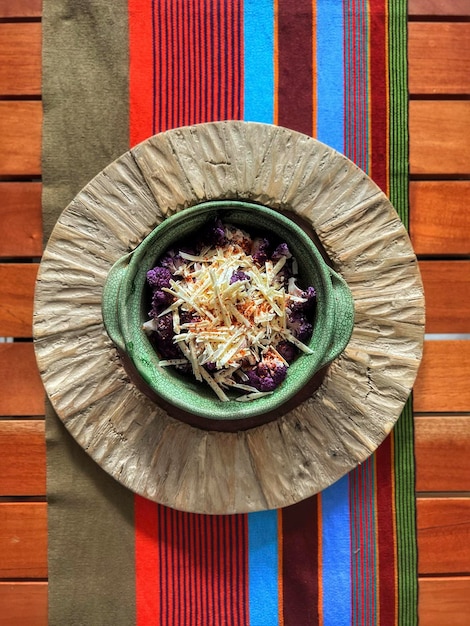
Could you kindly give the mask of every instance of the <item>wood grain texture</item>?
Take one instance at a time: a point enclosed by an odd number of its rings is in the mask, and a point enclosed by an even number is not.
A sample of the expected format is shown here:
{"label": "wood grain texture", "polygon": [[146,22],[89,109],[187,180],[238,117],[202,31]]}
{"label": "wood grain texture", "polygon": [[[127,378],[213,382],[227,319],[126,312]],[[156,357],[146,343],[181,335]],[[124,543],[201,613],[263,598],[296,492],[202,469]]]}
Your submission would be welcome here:
{"label": "wood grain texture", "polygon": [[47,593],[48,587],[47,582],[0,582],[0,604],[1,608],[0,617],[0,626],[48,626]]}
{"label": "wood grain texture", "polygon": [[419,578],[419,626],[468,626],[470,611],[470,576],[452,577]]}
{"label": "wood grain texture", "polygon": [[453,573],[470,574],[470,498],[417,498],[418,560],[418,570],[420,574],[449,574]]}
{"label": "wood grain texture", "polygon": [[439,261],[420,261],[420,269],[425,291],[426,303],[426,333],[470,333],[470,261]]}
{"label": "wood grain texture", "polygon": [[37,367],[32,343],[0,343],[0,379],[2,383],[2,388],[7,389],[9,393],[0,393],[0,415],[11,416],[43,416],[45,411],[45,393]]}
{"label": "wood grain texture", "polygon": [[32,334],[32,324],[34,291],[38,267],[37,263],[0,263],[0,283],[2,287],[2,296],[0,302],[0,336],[29,338]]}
{"label": "wood grain texture", "polygon": [[470,143],[468,139],[470,127],[470,101],[464,100],[448,100],[432,101],[410,100],[409,107],[410,154],[410,168],[411,174],[418,175],[428,174],[441,175],[465,175],[470,173]]}
{"label": "wood grain texture", "polygon": [[419,16],[423,17],[434,16],[440,16],[444,20],[448,17],[463,17],[470,16],[470,3],[466,0],[409,0],[408,5],[408,14],[411,16]]}
{"label": "wood grain texture", "polygon": [[[206,513],[233,513],[285,506],[317,493],[370,455],[392,428],[412,387],[421,355],[424,325],[423,291],[416,260],[406,230],[383,193],[354,165],[313,138],[270,125],[238,122],[222,122],[169,131],[153,137],[113,163],[84,189],[61,215],[45,251],[39,272],[34,325],[35,348],[41,373],[53,405],[72,435],[105,470],[136,492],[173,508]],[[292,213],[316,231],[333,264],[347,281],[355,301],[355,327],[348,347],[332,365],[316,395],[275,421],[239,433],[217,433],[193,428],[170,417],[132,385],[102,325],[101,308],[102,289],[110,266],[145,236],[164,217],[205,200],[241,197]]]}
{"label": "wood grain texture", "polygon": [[411,181],[410,186],[410,235],[415,251],[419,255],[470,255],[470,211],[467,206],[470,196],[470,181]]}
{"label": "wood grain texture", "polygon": [[46,495],[46,460],[45,437],[45,425],[43,420],[0,420],[0,448],[3,452],[0,456],[0,496],[31,496]]}
{"label": "wood grain texture", "polygon": [[409,27],[408,47],[409,65],[409,88],[410,94],[468,94],[470,90],[470,77],[468,69],[470,62],[470,23],[451,22],[447,23],[433,22],[410,22]]}
{"label": "wood grain texture", "polygon": [[39,257],[42,253],[42,232],[41,193],[42,187],[40,183],[22,182],[0,182],[0,231],[3,235],[0,239],[0,257]]}
{"label": "wood grain texture", "polygon": [[32,96],[41,94],[41,24],[37,22],[31,23],[0,23],[0,94],[12,96]]}
{"label": "wood grain texture", "polygon": [[39,18],[42,14],[42,0],[0,0],[0,18]]}
{"label": "wood grain texture", "polygon": [[42,116],[42,103],[38,101],[10,100],[12,101],[0,101],[0,137],[2,137],[2,158],[0,162],[0,176],[38,176],[41,172],[41,138]]}
{"label": "wood grain texture", "polygon": [[460,340],[433,340],[425,341],[423,357],[414,388],[413,398],[415,412],[431,413],[436,412],[470,412],[470,387],[468,383],[470,375],[470,341]]}
{"label": "wood grain texture", "polygon": [[415,446],[416,468],[416,491],[421,492],[429,491],[433,492],[470,491],[470,477],[468,456],[470,448],[470,416],[449,414],[445,415],[424,415],[415,417]]}
{"label": "wood grain texture", "polygon": [[45,502],[26,502],[22,503],[2,502],[0,506],[0,553],[2,557],[0,561],[0,578],[47,578],[47,506]]}

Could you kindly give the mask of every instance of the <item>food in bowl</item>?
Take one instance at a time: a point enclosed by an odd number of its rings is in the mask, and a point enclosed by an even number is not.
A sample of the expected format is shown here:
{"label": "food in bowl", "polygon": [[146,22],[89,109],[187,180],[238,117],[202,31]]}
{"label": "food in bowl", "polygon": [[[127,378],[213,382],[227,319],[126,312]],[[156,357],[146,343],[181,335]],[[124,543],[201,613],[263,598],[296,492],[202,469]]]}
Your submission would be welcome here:
{"label": "food in bowl", "polygon": [[312,336],[317,294],[313,285],[299,287],[297,260],[285,242],[275,242],[217,218],[205,231],[178,246],[170,248],[147,273],[147,283],[150,290],[149,320],[142,325],[160,357],[159,365],[190,373],[199,381],[207,383],[221,401],[228,401],[227,389],[239,392],[237,401],[248,401],[270,394],[281,385],[288,374],[289,367],[299,354],[313,354],[307,343]]}

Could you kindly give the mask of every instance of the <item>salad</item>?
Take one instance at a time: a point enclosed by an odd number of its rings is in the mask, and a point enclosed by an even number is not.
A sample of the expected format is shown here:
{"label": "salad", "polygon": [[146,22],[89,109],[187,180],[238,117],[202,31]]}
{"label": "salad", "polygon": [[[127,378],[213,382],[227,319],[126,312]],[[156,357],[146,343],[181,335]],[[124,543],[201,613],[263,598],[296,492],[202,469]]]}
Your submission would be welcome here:
{"label": "salad", "polygon": [[217,219],[194,243],[170,249],[146,275],[151,294],[151,307],[144,328],[160,357],[159,365],[190,373],[199,381],[207,383],[221,401],[229,401],[228,389],[238,390],[237,401],[249,401],[273,392],[287,376],[289,366],[299,353],[312,354],[307,344],[312,334],[316,297],[314,286],[298,287],[298,264],[286,243],[274,244],[263,236],[253,236],[235,226]]}

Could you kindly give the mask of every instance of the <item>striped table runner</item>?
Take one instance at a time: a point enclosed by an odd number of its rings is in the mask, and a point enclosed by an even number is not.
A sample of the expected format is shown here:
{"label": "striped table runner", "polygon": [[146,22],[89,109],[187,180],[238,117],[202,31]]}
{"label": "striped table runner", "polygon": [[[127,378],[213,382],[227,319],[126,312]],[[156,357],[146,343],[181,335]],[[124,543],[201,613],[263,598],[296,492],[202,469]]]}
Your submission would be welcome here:
{"label": "striped table runner", "polygon": [[[312,135],[347,155],[369,174],[389,196],[406,224],[407,216],[407,156],[406,1],[400,0],[118,0],[112,3],[101,0],[44,0],[44,215],[47,234],[59,213],[78,190],[113,158],[150,135],[182,125],[225,119],[240,119],[278,124]],[[66,434],[50,407],[47,416],[49,518],[50,624],[68,625],[209,626],[397,625],[412,626],[416,623],[416,555],[412,413],[408,404],[394,431],[369,460],[321,494],[282,510],[232,516],[205,516],[174,511],[131,494],[103,473]]]}

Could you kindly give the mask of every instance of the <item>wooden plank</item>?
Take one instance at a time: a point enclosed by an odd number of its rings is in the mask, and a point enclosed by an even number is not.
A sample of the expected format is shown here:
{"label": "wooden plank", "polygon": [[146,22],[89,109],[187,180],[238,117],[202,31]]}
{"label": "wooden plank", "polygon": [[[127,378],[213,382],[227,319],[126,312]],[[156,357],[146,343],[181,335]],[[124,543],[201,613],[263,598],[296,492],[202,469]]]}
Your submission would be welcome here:
{"label": "wooden plank", "polygon": [[410,236],[416,253],[423,255],[470,255],[470,210],[468,210],[468,200],[470,196],[470,181],[412,181],[410,185]]}
{"label": "wooden plank", "polygon": [[0,415],[23,416],[43,416],[45,411],[45,393],[37,367],[32,343],[0,343],[0,379],[2,383],[2,389],[9,392],[0,393]]}
{"label": "wooden plank", "polygon": [[470,126],[470,101],[460,100],[442,100],[438,101],[416,100],[410,100],[409,107],[410,157],[410,173],[416,175],[430,174],[439,175],[461,175],[470,173],[470,144],[468,137]]}
{"label": "wooden plank", "polygon": [[463,573],[468,574],[470,570],[470,498],[418,498],[417,503],[418,559],[418,568],[419,574],[438,574]]}
{"label": "wooden plank", "polygon": [[2,556],[0,560],[0,578],[47,578],[47,506],[45,502],[23,502],[19,503],[3,502],[0,506],[0,552]]}
{"label": "wooden plank", "polygon": [[0,0],[0,18],[37,18],[41,17],[42,11],[42,0]]}
{"label": "wooden plank", "polygon": [[465,576],[461,577],[443,577],[419,578],[419,626],[468,626],[470,611],[470,577]]}
{"label": "wooden plank", "polygon": [[41,193],[42,187],[40,183],[20,182],[2,182],[0,186],[0,231],[3,235],[0,239],[0,257],[33,257],[42,255],[42,236]]}
{"label": "wooden plank", "polygon": [[36,278],[39,265],[35,263],[9,263],[0,265],[0,284],[2,288],[0,303],[0,336],[9,337],[32,337],[32,320],[34,291]]}
{"label": "wooden plank", "polygon": [[419,265],[424,286],[426,303],[426,332],[431,333],[470,333],[470,261],[439,261],[421,261]]}
{"label": "wooden plank", "polygon": [[45,437],[45,424],[43,420],[0,420],[0,448],[2,452],[0,456],[0,496],[37,496],[46,494],[46,460]]}
{"label": "wooden plank", "polygon": [[421,17],[442,16],[443,18],[450,17],[461,17],[470,16],[470,3],[466,0],[409,0],[408,5],[408,14],[415,17],[419,16]]}
{"label": "wooden plank", "polygon": [[470,415],[446,415],[424,415],[415,417],[416,488],[417,492],[431,491],[435,492],[470,491]]}
{"label": "wooden plank", "polygon": [[39,176],[41,172],[41,141],[42,119],[42,101],[29,101],[9,100],[0,102],[0,136],[2,140],[2,158],[0,162],[0,176]]}
{"label": "wooden plank", "polygon": [[47,592],[48,588],[47,582],[0,582],[0,605],[2,608],[0,614],[0,626],[47,626],[48,620]]}
{"label": "wooden plank", "polygon": [[462,340],[438,340],[436,341],[425,341],[422,361],[415,384],[413,395],[415,412],[431,413],[436,412],[470,412],[470,341]]}
{"label": "wooden plank", "polygon": [[0,23],[0,94],[12,96],[25,95],[32,96],[41,94],[41,24],[37,22],[23,22],[19,23]]}
{"label": "wooden plank", "polygon": [[410,94],[468,94],[470,90],[470,23],[448,22],[410,22],[408,28],[409,90]]}

